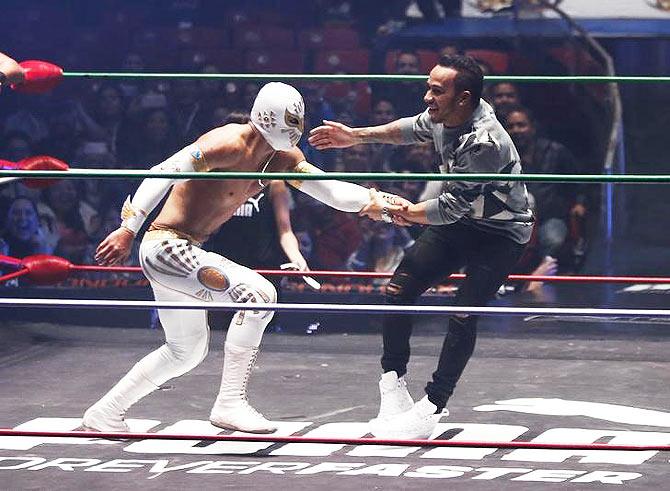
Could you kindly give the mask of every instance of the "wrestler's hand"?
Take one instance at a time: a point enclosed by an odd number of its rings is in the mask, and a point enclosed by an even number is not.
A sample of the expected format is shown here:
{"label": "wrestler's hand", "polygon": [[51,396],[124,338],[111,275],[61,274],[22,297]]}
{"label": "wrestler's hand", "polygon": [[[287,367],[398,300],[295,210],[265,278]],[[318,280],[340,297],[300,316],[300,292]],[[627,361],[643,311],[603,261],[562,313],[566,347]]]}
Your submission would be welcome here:
{"label": "wrestler's hand", "polygon": [[124,227],[119,227],[118,229],[110,233],[99,245],[96,250],[95,257],[96,262],[103,266],[109,266],[122,263],[128,258],[131,252],[132,243],[135,237],[132,231]]}
{"label": "wrestler's hand", "polygon": [[384,199],[383,194],[373,188],[369,188],[370,200],[359,212],[359,216],[366,216],[376,221],[383,221],[391,223],[393,214],[402,210],[404,205],[393,204]]}
{"label": "wrestler's hand", "polygon": [[311,130],[310,135],[308,139],[309,143],[317,149],[322,150],[332,148],[346,148],[360,143],[354,134],[353,129],[341,123],[327,120],[323,120],[324,124]]}

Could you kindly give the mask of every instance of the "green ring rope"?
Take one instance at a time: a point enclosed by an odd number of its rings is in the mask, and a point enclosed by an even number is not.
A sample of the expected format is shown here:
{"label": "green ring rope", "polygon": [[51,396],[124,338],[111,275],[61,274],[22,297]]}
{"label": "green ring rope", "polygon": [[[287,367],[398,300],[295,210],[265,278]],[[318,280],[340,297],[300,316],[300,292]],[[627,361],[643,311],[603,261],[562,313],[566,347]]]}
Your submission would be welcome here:
{"label": "green ring rope", "polygon": [[[227,74],[185,73],[92,72],[64,72],[63,77],[104,78],[178,78],[201,79],[252,80],[294,80],[317,81],[380,81],[384,82],[415,81],[425,82],[427,75],[353,74],[254,74],[232,73]],[[558,76],[497,75],[484,77],[487,82],[545,83],[670,83],[670,77],[665,76]]]}
{"label": "green ring rope", "polygon": [[391,181],[468,181],[472,182],[505,181],[573,183],[611,183],[634,184],[658,184],[670,182],[670,175],[636,175],[566,174],[508,174],[486,173],[458,174],[410,173],[359,173],[331,172],[320,174],[292,173],[288,172],[274,173],[248,172],[181,172],[177,174],[164,172],[153,172],[146,170],[111,170],[89,169],[71,169],[65,171],[0,170],[0,177],[45,178],[61,179],[66,178],[86,178],[141,179],[147,178],[192,179],[303,180]]}

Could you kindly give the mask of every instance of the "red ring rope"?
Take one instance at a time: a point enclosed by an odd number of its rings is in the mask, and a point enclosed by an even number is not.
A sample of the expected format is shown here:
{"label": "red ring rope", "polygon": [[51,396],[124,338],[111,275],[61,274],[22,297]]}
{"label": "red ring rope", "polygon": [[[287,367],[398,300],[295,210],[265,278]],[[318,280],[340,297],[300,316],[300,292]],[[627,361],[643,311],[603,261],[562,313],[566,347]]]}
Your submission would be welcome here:
{"label": "red ring rope", "polygon": [[[631,284],[641,283],[652,284],[670,284],[670,277],[620,276],[567,275],[559,276],[512,274],[507,279],[514,281],[529,281],[563,283],[608,283]],[[316,271],[294,271],[258,269],[257,273],[270,276],[289,276],[300,277],[306,274],[315,277],[354,278],[391,278],[393,273],[387,272],[369,272],[335,271],[320,270]],[[114,266],[80,265],[69,264],[69,272],[75,272],[141,273],[140,266]],[[22,260],[7,256],[0,256],[0,262],[11,267],[23,267]],[[449,276],[448,280],[461,280],[465,278],[465,274],[457,273]],[[21,275],[10,273],[10,275],[0,276],[0,283]]]}
{"label": "red ring rope", "polygon": [[154,433],[72,431],[66,432],[28,431],[9,429],[0,429],[0,436],[29,437],[51,437],[96,438],[142,440],[191,440],[214,441],[249,442],[293,443],[311,443],[357,445],[423,446],[428,447],[455,447],[478,448],[569,450],[603,450],[626,451],[657,451],[666,452],[670,451],[670,445],[649,445],[587,444],[552,443],[520,441],[506,442],[478,441],[426,440],[381,439],[371,438],[330,438],[295,436],[250,435],[197,435]]}
{"label": "red ring rope", "polygon": [[[553,282],[604,283],[637,283],[670,284],[670,277],[617,276],[586,276],[582,275],[556,276],[517,274],[513,274],[508,276],[508,280]],[[386,272],[365,272],[343,271],[312,270],[307,272],[301,271],[271,270],[259,269],[255,272],[263,275],[276,276],[302,276],[306,274],[316,277],[376,278],[391,278],[394,273]],[[142,269],[138,266],[107,266],[85,265],[72,265],[72,271],[103,271],[123,273],[140,273]],[[465,274],[457,273],[449,276],[449,280],[461,280],[465,278]]]}
{"label": "red ring rope", "polygon": [[19,269],[19,270],[0,276],[0,284],[4,282],[6,282],[12,279],[23,276],[29,273],[29,270],[25,269]]}

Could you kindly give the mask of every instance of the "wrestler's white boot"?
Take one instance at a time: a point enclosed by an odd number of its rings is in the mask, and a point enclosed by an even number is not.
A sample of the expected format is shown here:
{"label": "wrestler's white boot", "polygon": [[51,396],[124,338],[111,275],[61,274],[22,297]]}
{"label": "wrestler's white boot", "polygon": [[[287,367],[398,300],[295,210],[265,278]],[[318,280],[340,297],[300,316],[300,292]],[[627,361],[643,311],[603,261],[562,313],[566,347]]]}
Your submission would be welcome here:
{"label": "wrestler's white boot", "polygon": [[82,425],[87,430],[103,432],[130,432],[124,419],[126,410],[141,398],[159,388],[140,373],[140,369],[136,365],[106,394],[86,411],[83,416]]}
{"label": "wrestler's white boot", "polygon": [[247,384],[259,350],[257,347],[241,347],[226,341],[224,348],[224,365],[220,390],[210,415],[210,421],[213,425],[221,428],[252,433],[273,433],[277,428],[276,424],[269,421],[249,404],[247,398]]}

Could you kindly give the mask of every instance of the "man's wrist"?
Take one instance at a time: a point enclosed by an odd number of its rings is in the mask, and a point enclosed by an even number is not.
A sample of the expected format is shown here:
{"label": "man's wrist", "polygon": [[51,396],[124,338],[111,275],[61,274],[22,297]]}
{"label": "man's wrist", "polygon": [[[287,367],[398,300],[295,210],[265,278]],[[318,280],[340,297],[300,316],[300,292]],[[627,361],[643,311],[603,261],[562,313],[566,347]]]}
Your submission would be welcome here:
{"label": "man's wrist", "polygon": [[366,139],[366,134],[365,129],[367,128],[353,128],[352,127],[355,144],[358,144],[369,143]]}

